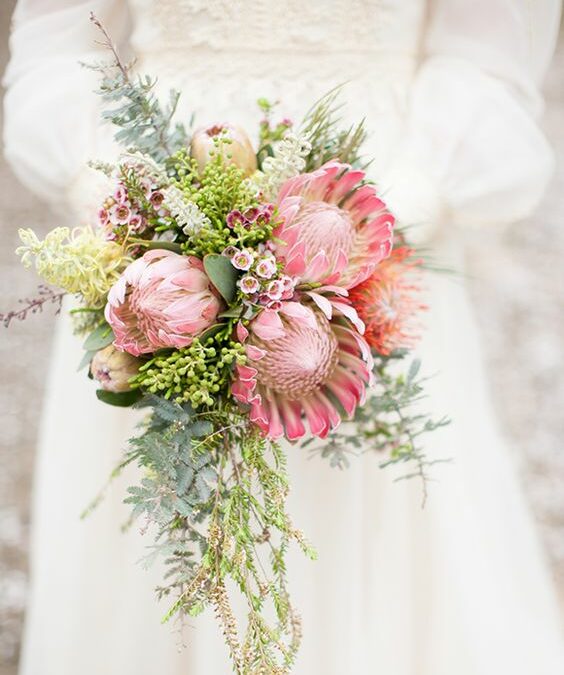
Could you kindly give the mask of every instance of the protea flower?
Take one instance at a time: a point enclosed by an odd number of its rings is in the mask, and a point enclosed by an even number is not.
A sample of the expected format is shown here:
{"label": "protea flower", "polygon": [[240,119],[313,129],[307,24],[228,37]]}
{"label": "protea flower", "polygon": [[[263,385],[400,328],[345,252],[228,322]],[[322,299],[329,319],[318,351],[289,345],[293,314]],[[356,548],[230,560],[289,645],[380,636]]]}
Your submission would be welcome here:
{"label": "protea flower", "polygon": [[377,267],[370,277],[350,291],[349,298],[366,327],[364,336],[369,345],[385,356],[398,348],[412,348],[418,337],[418,327],[416,318],[420,312],[428,308],[420,300],[419,276],[417,271],[421,264],[421,260],[415,257],[413,249],[405,246],[394,250],[390,256]]}
{"label": "protea flower", "polygon": [[[257,168],[256,153],[247,134],[240,128],[234,125],[222,123],[199,129],[194,132],[191,143],[191,155],[196,160],[201,172],[210,160],[214,153],[220,152],[228,163],[234,164],[244,171],[246,175],[252,174]],[[226,141],[216,145],[216,139],[226,139]]]}
{"label": "protea flower", "polygon": [[119,351],[111,345],[109,345],[95,354],[90,365],[90,371],[93,377],[99,382],[102,389],[113,392],[124,392],[130,390],[129,380],[137,374],[139,369],[140,361],[136,358],[127,353]]}
{"label": "protea flower", "polygon": [[348,289],[368,278],[378,263],[388,256],[392,248],[394,218],[387,209],[386,205],[377,195],[374,185],[363,184],[365,173],[333,160],[316,171],[300,175],[287,181],[281,188],[278,199],[278,209],[283,222],[273,235],[283,243],[277,245],[276,255],[286,262],[286,274],[299,277],[302,281],[337,284]]}
{"label": "protea flower", "polygon": [[184,347],[213,323],[221,307],[221,302],[210,284],[200,259],[190,256],[183,256],[170,251],[158,249],[149,251],[126,268],[122,275],[109,292],[105,315],[115,334],[114,346],[135,356],[166,347]]}
{"label": "protea flower", "polygon": [[351,418],[357,405],[364,403],[366,386],[371,381],[371,358],[369,349],[360,334],[339,320],[331,320],[318,308],[313,309],[296,302],[282,302],[278,311],[264,309],[250,325],[250,332],[239,326],[239,339],[246,342],[247,365],[237,367],[232,392],[237,400],[250,405],[250,418],[271,438],[276,439],[285,436],[290,440],[298,439],[306,433],[303,417],[307,420],[311,433],[323,438],[340,424],[343,414]]}

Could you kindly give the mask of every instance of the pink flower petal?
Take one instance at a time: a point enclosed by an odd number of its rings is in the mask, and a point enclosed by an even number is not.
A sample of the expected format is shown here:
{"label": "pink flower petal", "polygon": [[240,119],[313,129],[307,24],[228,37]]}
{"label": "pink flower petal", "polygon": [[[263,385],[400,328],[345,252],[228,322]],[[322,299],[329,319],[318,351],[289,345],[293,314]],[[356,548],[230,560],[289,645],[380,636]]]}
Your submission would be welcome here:
{"label": "pink flower petal", "polygon": [[307,294],[314,302],[329,320],[332,318],[332,304],[327,298],[320,294],[315,292],[309,292]]}
{"label": "pink flower petal", "polygon": [[285,315],[293,319],[297,320],[313,329],[316,329],[317,323],[313,311],[308,307],[297,302],[289,301],[285,301],[281,303],[280,312]]}
{"label": "pink flower petal", "polygon": [[365,325],[359,317],[355,309],[350,305],[340,302],[333,300],[331,303],[334,309],[347,318],[357,329],[361,334],[364,333]]}
{"label": "pink flower petal", "polygon": [[266,355],[266,351],[257,347],[253,345],[248,345],[246,349],[247,356],[252,360],[257,361],[261,359]]}
{"label": "pink flower petal", "polygon": [[236,331],[237,337],[240,342],[243,343],[246,341],[249,335],[249,332],[245,326],[239,321],[237,324]]}
{"label": "pink flower petal", "polygon": [[251,330],[260,338],[264,340],[271,340],[283,336],[285,333],[282,321],[277,311],[267,309],[263,309],[251,323]]}

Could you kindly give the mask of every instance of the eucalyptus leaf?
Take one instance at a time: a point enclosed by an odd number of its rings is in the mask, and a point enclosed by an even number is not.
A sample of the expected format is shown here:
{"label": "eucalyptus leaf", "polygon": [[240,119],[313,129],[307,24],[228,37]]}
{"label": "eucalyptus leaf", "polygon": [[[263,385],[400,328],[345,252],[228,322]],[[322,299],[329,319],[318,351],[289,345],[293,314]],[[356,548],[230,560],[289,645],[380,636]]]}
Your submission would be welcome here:
{"label": "eucalyptus leaf", "polygon": [[171,251],[180,254],[182,253],[182,248],[180,244],[173,242],[155,240],[148,243],[147,248],[149,250],[158,249],[162,249]]}
{"label": "eucalyptus leaf", "polygon": [[98,388],[96,395],[99,400],[110,405],[121,407],[130,407],[141,398],[142,394],[139,390],[132,390],[124,392],[112,392]]}
{"label": "eucalyptus leaf", "polygon": [[206,420],[198,420],[192,424],[191,429],[192,433],[194,437],[201,437],[209,435],[213,432],[213,426],[210,421]]}
{"label": "eucalyptus leaf", "polygon": [[230,304],[235,300],[237,286],[236,285],[238,274],[228,258],[224,256],[216,254],[209,254],[204,257],[204,268],[211,282],[226,301]]}
{"label": "eucalyptus leaf", "polygon": [[409,368],[407,379],[408,383],[412,383],[418,374],[421,366],[421,362],[419,359],[415,359],[411,364]]}
{"label": "eucalyptus leaf", "polygon": [[105,322],[97,327],[86,339],[82,348],[89,352],[95,352],[100,350],[111,344],[115,340],[115,336],[110,326]]}
{"label": "eucalyptus leaf", "polygon": [[97,351],[86,351],[83,356],[76,371],[80,371],[84,368],[88,366],[91,362],[96,352]]}

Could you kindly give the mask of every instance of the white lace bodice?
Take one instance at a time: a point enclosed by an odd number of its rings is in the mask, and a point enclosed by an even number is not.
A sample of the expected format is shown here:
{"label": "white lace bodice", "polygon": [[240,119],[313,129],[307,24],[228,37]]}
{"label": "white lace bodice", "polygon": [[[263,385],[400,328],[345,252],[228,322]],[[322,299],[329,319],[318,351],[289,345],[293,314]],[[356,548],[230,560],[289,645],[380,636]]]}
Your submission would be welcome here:
{"label": "white lace bodice", "polygon": [[210,115],[236,114],[239,122],[252,123],[257,115],[255,100],[260,96],[281,100],[281,110],[290,115],[299,115],[314,99],[338,84],[350,81],[347,94],[350,101],[370,100],[373,112],[397,107],[414,70],[418,54],[422,12],[425,4],[423,0],[403,0],[401,11],[397,11],[398,3],[388,1],[330,0],[323,2],[251,0],[130,0],[134,22],[132,46],[139,59],[139,68],[159,73],[163,86],[172,84],[186,91],[184,104],[207,122]]}
{"label": "white lace bodice", "polygon": [[181,116],[195,113],[197,125],[227,119],[255,130],[259,115],[255,102],[260,95],[280,102],[280,114],[296,118],[317,98],[339,83],[348,82],[345,94],[350,119],[365,118],[372,138],[366,154],[376,156],[371,170],[397,215],[406,222],[452,224],[508,222],[528,214],[540,198],[551,171],[551,154],[534,118],[539,106],[538,85],[549,61],[557,34],[560,0],[256,0],[57,0],[51,4],[40,0],[19,0],[11,46],[13,55],[6,79],[6,154],[23,180],[53,203],[68,201],[84,210],[84,194],[91,192],[92,173],[81,169],[86,159],[116,154],[110,129],[99,125],[98,100],[90,93],[95,85],[75,63],[101,58],[87,16],[91,8],[106,24],[117,41],[129,45],[138,58],[138,71],[158,76],[158,88],[182,90]]}
{"label": "white lace bodice", "polygon": [[196,122],[204,124],[227,115],[248,126],[256,125],[259,115],[255,102],[259,96],[281,101],[280,112],[285,116],[298,117],[320,96],[339,84],[347,82],[348,115],[351,120],[363,118],[370,109],[368,127],[377,117],[380,130],[385,132],[371,151],[376,152],[377,167],[385,165],[400,131],[407,88],[417,64],[425,0],[404,0],[400,3],[388,0],[328,0],[324,2],[292,0],[285,2],[270,0],[130,0],[134,24],[131,41],[141,71],[158,73],[161,87],[176,86],[184,91],[182,112],[196,112]]}
{"label": "white lace bodice", "polygon": [[153,44],[143,43],[143,50],[150,51],[166,43],[166,49],[189,60],[189,54],[197,50],[258,54],[268,68],[273,57],[297,51],[309,53],[322,57],[329,53],[340,54],[354,52],[369,53],[382,51],[387,46],[398,52],[412,52],[417,50],[422,18],[426,3],[422,0],[371,0],[326,0],[322,2],[307,0],[197,0],[129,0],[138,29],[134,40],[138,48],[147,36],[152,35]]}

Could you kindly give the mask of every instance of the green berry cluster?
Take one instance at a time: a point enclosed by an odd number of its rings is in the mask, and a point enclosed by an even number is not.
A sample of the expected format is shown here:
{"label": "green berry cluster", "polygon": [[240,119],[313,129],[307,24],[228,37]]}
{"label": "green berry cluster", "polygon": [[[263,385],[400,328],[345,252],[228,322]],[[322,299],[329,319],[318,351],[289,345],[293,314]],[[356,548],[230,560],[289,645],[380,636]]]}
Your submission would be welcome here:
{"label": "green berry cluster", "polygon": [[214,338],[208,338],[204,344],[196,337],[190,346],[174,351],[167,355],[157,355],[142,366],[138,374],[130,383],[133,388],[138,388],[148,393],[161,395],[168,399],[172,399],[179,403],[189,403],[195,408],[214,405],[217,396],[225,390],[231,378],[231,372],[234,364],[243,365],[246,361],[243,344],[230,340],[226,340],[218,344]]}
{"label": "green berry cluster", "polygon": [[[200,257],[210,253],[220,253],[229,246],[246,247],[253,247],[271,237],[274,223],[250,229],[246,229],[239,225],[232,228],[227,227],[227,215],[234,210],[244,211],[259,205],[256,194],[256,190],[247,179],[244,172],[237,166],[226,163],[224,150],[219,147],[201,174],[196,162],[185,149],[176,153],[169,163],[169,171],[174,185],[182,191],[187,201],[193,202],[210,219],[212,227],[205,230],[202,236],[194,237],[182,243],[183,253]],[[230,143],[229,139],[219,137],[218,143]]]}
{"label": "green berry cluster", "polygon": [[[219,148],[205,166],[203,172],[199,174],[197,163],[192,159],[188,157],[186,150],[177,153],[174,167],[177,178],[175,183],[184,193],[187,199],[195,203],[206,215],[217,229],[222,229],[225,224],[227,214],[234,209],[243,209],[258,205],[253,189],[246,179],[245,172],[235,165],[226,163],[222,150]],[[223,139],[221,143],[229,143],[229,139]]]}

